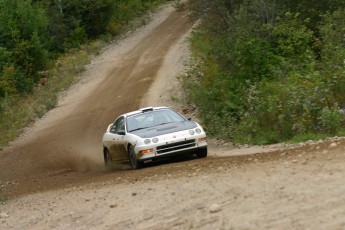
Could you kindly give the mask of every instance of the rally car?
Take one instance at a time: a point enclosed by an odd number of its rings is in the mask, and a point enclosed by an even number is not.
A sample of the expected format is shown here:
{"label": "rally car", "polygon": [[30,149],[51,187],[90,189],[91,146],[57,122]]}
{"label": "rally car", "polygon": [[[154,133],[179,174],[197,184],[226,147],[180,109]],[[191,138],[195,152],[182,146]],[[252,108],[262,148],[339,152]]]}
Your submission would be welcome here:
{"label": "rally car", "polygon": [[103,136],[103,153],[106,166],[110,166],[114,162],[120,162],[129,161],[133,169],[138,169],[144,166],[143,163],[163,158],[168,158],[172,156],[184,154],[194,154],[199,158],[207,157],[207,137],[205,131],[198,123],[186,118],[177,112],[167,107],[148,107],[124,114],[118,117],[115,122],[109,125]]}

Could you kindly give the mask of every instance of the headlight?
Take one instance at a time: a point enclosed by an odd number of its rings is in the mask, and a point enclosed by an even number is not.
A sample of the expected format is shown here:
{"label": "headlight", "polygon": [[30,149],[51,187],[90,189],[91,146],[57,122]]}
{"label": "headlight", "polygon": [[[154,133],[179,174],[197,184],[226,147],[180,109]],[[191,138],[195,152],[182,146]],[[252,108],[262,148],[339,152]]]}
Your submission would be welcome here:
{"label": "headlight", "polygon": [[189,134],[192,135],[194,135],[194,131],[193,130],[189,130]]}
{"label": "headlight", "polygon": [[145,145],[146,143],[147,145],[151,143],[150,139],[145,139],[144,141]]}
{"label": "headlight", "polygon": [[158,138],[153,138],[152,141],[153,143],[157,143],[158,142]]}
{"label": "headlight", "polygon": [[196,127],[195,131],[198,135],[199,134],[201,133],[201,129],[197,128]]}
{"label": "headlight", "polygon": [[143,155],[147,153],[153,152],[153,149],[149,149],[145,150],[141,150],[140,153],[141,154]]}

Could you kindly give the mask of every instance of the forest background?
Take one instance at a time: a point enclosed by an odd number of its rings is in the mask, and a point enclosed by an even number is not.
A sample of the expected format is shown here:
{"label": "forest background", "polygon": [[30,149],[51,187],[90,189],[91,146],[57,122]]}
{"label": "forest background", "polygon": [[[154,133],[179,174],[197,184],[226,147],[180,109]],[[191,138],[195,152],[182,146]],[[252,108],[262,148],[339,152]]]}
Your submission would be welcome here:
{"label": "forest background", "polygon": [[321,139],[329,136],[344,135],[345,89],[345,2],[341,0],[324,1],[310,0],[190,0],[188,5],[193,11],[196,17],[202,18],[201,23],[191,39],[194,52],[194,64],[188,76],[184,78],[184,84],[190,103],[195,104],[204,125],[209,135],[238,143],[265,144],[289,141],[295,142]]}

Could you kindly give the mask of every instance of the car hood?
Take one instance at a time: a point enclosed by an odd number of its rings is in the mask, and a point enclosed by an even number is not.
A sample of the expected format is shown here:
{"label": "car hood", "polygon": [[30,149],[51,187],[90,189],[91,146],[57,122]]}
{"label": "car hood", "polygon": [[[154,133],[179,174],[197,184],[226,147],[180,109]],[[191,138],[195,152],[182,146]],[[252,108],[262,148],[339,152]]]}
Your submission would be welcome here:
{"label": "car hood", "polygon": [[142,138],[150,138],[158,136],[176,132],[195,128],[197,127],[197,123],[190,121],[184,121],[180,122],[170,123],[153,127],[145,129],[134,131],[130,133],[134,134]]}

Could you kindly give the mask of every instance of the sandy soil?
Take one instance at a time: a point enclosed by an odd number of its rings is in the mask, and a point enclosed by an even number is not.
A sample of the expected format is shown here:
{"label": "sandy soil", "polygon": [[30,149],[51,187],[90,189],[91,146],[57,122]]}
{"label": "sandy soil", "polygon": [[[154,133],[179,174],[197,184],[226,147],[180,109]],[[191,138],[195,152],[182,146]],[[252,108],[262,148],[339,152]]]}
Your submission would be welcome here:
{"label": "sandy soil", "polygon": [[0,152],[0,185],[8,199],[0,208],[0,229],[345,229],[345,166],[345,142],[343,138],[334,138],[327,141],[309,142],[294,146],[280,145],[261,147],[234,146],[210,140],[210,156],[205,159],[183,159],[150,164],[142,170],[129,170],[127,165],[120,165],[112,171],[105,171],[103,166],[101,139],[104,130],[119,114],[148,105],[167,105],[181,111],[185,110],[184,105],[179,103],[180,92],[177,76],[184,71],[189,55],[186,39],[191,31],[193,24],[187,17],[187,12],[175,12],[172,7],[164,7],[154,15],[151,23],[109,47],[93,61],[81,77],[81,82],[75,85],[60,102],[58,107],[50,112],[9,147]]}

